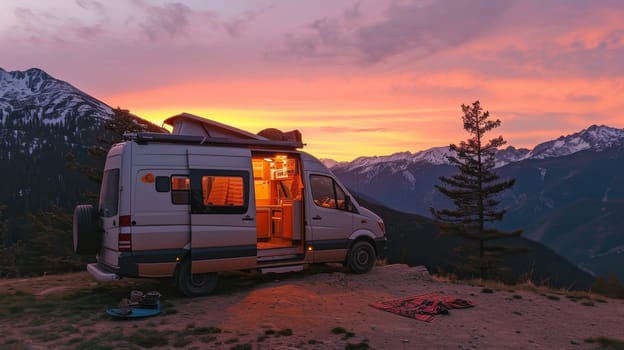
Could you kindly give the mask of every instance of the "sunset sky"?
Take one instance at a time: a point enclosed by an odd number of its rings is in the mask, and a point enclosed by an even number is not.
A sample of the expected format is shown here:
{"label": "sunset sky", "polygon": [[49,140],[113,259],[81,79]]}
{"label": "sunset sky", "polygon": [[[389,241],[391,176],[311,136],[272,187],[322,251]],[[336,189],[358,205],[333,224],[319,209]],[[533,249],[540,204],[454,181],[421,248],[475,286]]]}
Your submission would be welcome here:
{"label": "sunset sky", "polygon": [[321,158],[351,160],[359,156],[385,155],[406,150],[413,152],[458,141],[467,137],[462,128],[460,105],[479,100],[503,125],[490,136],[503,135],[511,146],[532,148],[535,144],[580,130],[596,123],[624,129],[624,0],[418,0],[304,1],[288,0],[242,1],[55,0],[2,0],[0,7],[0,67],[8,71],[38,67],[114,107],[118,106],[159,124],[167,117],[185,111],[254,132],[272,126],[286,131],[299,128],[308,146],[304,149]]}

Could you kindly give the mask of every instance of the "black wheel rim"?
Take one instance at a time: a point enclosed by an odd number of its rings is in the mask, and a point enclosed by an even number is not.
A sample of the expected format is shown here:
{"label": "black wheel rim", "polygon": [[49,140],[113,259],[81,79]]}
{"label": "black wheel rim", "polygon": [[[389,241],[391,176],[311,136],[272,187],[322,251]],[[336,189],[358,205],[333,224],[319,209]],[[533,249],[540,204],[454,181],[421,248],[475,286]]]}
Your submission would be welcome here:
{"label": "black wheel rim", "polygon": [[208,278],[206,274],[191,274],[189,278],[189,280],[190,284],[194,287],[201,287],[207,283]]}
{"label": "black wheel rim", "polygon": [[356,253],[355,260],[358,266],[363,267],[364,267],[368,266],[370,260],[370,256],[369,252],[365,249],[359,249]]}

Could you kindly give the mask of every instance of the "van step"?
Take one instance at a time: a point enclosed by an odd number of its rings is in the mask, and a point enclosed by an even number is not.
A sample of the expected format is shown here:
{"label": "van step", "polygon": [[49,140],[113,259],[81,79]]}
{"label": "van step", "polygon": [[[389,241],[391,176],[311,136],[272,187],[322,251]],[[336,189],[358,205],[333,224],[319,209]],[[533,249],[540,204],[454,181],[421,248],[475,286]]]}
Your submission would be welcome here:
{"label": "van step", "polygon": [[297,253],[297,248],[295,247],[286,247],[284,248],[280,248],[262,249],[258,249],[257,252],[258,257],[271,257],[280,255],[281,256],[292,255]]}
{"label": "van step", "polygon": [[273,267],[264,268],[260,269],[261,273],[265,274],[270,273],[282,273],[293,272],[302,271],[304,267],[303,265],[293,265],[289,266]]}
{"label": "van step", "polygon": [[257,261],[260,262],[268,262],[280,260],[285,260],[301,258],[296,254],[284,254],[282,255],[278,255],[262,256],[258,256]]}

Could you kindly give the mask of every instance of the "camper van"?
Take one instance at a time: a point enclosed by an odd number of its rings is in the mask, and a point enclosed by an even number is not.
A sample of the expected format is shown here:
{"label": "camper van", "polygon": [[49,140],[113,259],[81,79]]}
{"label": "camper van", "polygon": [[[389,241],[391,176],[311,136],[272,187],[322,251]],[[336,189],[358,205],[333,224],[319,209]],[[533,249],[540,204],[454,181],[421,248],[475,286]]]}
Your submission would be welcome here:
{"label": "camper van", "polygon": [[87,270],[99,281],[110,281],[125,277],[172,277],[181,293],[188,296],[209,295],[217,285],[219,272],[254,269],[267,273],[300,271],[309,263],[342,262],[354,273],[367,273],[385,252],[386,241],[384,224],[380,217],[360,205],[327,167],[311,155],[299,150],[303,145],[299,131],[283,133],[273,128],[257,135],[213,121],[184,113],[167,119],[164,123],[173,127],[172,134],[142,133],[129,135],[127,141],[115,144],[107,155],[97,210],[92,205],[78,205],[74,211],[74,248],[77,254],[97,254],[97,263],[87,264]]}

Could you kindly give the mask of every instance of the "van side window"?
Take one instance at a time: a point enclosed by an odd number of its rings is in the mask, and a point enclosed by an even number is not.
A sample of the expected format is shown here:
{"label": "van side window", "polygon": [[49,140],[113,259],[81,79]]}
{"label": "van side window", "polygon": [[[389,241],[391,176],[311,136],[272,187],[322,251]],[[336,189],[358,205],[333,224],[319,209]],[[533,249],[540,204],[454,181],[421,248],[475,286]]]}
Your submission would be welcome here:
{"label": "van side window", "polygon": [[120,169],[109,169],[104,172],[102,180],[100,200],[99,203],[99,208],[100,212],[103,217],[111,217],[117,215],[118,209],[119,183],[119,179]]}
{"label": "van side window", "polygon": [[199,170],[192,171],[191,180],[193,192],[192,201],[192,213],[239,214],[247,212],[249,197],[249,173],[242,171],[206,170],[208,171]]}
{"label": "van side window", "polygon": [[334,209],[347,210],[345,200],[346,196],[344,191],[331,177],[318,175],[311,175],[310,180],[313,200],[316,205],[321,207]]}
{"label": "van side window", "polygon": [[202,176],[202,201],[205,206],[243,206],[244,204],[243,196],[244,190],[242,177],[230,176]]}
{"label": "van side window", "polygon": [[169,192],[170,190],[170,180],[168,176],[156,176],[155,181],[155,187],[157,192]]}
{"label": "van side window", "polygon": [[188,176],[175,175],[171,177],[171,184],[172,202],[175,204],[189,204],[190,190],[190,180]]}

